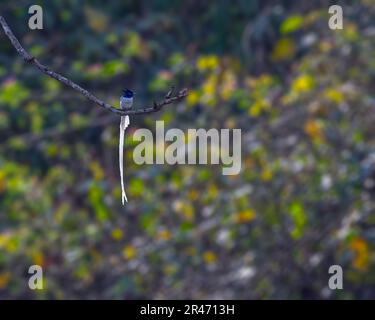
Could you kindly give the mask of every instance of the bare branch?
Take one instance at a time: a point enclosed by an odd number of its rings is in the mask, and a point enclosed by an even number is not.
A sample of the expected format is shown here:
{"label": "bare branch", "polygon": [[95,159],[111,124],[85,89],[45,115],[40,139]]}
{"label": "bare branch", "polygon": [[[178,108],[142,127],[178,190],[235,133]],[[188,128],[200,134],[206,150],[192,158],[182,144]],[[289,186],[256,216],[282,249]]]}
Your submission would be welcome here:
{"label": "bare branch", "polygon": [[170,96],[173,90],[169,91],[162,102],[158,103],[154,102],[153,107],[144,107],[139,109],[123,110],[115,107],[101,100],[88,91],[69,79],[55,72],[41,63],[34,57],[27,52],[22,46],[11,30],[4,18],[0,15],[0,23],[6,35],[10,40],[13,46],[25,61],[37,67],[40,71],[77,91],[83,95],[89,100],[103,108],[111,112],[121,116],[128,115],[137,115],[156,112],[166,105],[179,101],[187,96],[187,89],[183,89],[175,96]]}

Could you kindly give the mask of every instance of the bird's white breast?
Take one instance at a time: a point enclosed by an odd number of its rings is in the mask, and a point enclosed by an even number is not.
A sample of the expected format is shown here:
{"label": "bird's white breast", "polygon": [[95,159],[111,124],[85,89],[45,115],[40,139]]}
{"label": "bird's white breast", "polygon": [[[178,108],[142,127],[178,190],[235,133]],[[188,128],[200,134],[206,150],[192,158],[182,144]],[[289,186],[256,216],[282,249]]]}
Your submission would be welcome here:
{"label": "bird's white breast", "polygon": [[133,98],[131,98],[121,97],[120,101],[120,105],[122,109],[130,109],[132,106],[133,102]]}

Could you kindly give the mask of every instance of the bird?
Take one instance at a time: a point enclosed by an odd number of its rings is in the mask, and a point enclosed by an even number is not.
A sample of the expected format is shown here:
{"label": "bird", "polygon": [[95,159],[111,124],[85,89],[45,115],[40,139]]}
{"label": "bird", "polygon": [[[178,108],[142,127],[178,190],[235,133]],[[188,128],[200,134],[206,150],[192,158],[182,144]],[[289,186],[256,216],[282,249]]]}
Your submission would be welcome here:
{"label": "bird", "polygon": [[126,90],[123,90],[123,94],[120,99],[120,103],[121,109],[127,110],[131,109],[133,104],[134,92],[128,89],[124,89]]}
{"label": "bird", "polygon": [[[130,122],[129,115],[124,115],[126,116],[121,116],[120,125],[119,149],[119,162],[120,174],[122,193],[122,204],[124,205],[124,201],[128,202],[125,190],[123,178],[123,157],[124,137],[126,128],[129,126]],[[125,110],[129,110],[132,108],[133,104],[134,93],[132,90],[126,89],[122,91],[124,92],[120,98],[120,105],[121,109]]]}

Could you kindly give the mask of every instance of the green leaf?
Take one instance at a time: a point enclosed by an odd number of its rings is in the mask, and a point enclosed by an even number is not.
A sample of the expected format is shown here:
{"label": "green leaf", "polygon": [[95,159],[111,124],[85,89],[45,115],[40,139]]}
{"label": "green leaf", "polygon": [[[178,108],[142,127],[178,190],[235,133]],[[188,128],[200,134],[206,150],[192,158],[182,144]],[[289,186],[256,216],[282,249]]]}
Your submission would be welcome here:
{"label": "green leaf", "polygon": [[131,180],[129,188],[130,193],[134,196],[138,196],[142,195],[144,188],[143,181],[140,179],[134,178],[136,179]]}
{"label": "green leaf", "polygon": [[295,15],[291,16],[285,20],[284,20],[282,24],[281,23],[280,32],[283,34],[287,34],[295,31],[301,28],[302,24],[303,24],[303,20],[302,16],[298,15]]}
{"label": "green leaf", "polygon": [[300,238],[302,235],[303,230],[306,223],[306,215],[303,206],[299,201],[296,201],[291,204],[289,211],[294,223],[294,228],[291,233],[292,237],[296,239]]}

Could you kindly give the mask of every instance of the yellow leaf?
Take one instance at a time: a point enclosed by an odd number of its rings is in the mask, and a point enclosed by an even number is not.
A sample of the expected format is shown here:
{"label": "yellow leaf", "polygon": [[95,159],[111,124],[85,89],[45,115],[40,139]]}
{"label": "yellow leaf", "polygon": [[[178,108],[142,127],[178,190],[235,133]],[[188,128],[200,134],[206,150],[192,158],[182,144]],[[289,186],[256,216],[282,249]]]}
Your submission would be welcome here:
{"label": "yellow leaf", "polygon": [[91,162],[89,167],[94,177],[94,179],[98,181],[103,179],[104,175],[104,173],[100,165],[96,160],[95,162]]}
{"label": "yellow leaf", "polygon": [[263,99],[259,99],[254,102],[254,104],[252,104],[249,110],[249,114],[253,117],[258,117],[261,113],[262,112],[269,109],[271,106],[269,102],[267,100]]}
{"label": "yellow leaf", "polygon": [[339,104],[344,101],[344,96],[342,92],[337,90],[337,89],[330,88],[330,89],[325,90],[324,95],[327,99],[337,104]]}
{"label": "yellow leaf", "polygon": [[307,92],[314,88],[315,84],[315,82],[313,78],[309,75],[304,74],[302,75],[301,75],[294,80],[292,84],[292,90],[297,93],[300,93]]}
{"label": "yellow leaf", "polygon": [[0,232],[0,248],[4,248],[7,244],[10,238],[10,235],[5,233],[1,234]]}
{"label": "yellow leaf", "polygon": [[191,106],[196,105],[199,101],[200,98],[198,92],[194,90],[193,90],[189,92],[189,94],[186,99],[187,99],[187,104]]}
{"label": "yellow leaf", "polygon": [[320,42],[319,47],[320,51],[324,53],[328,53],[333,47],[332,43],[328,41],[324,41],[324,40]]}
{"label": "yellow leaf", "polygon": [[354,254],[354,258],[352,263],[353,267],[359,270],[365,270],[368,268],[369,260],[369,251],[368,244],[362,239],[358,237],[356,237],[351,241],[350,246]]}
{"label": "yellow leaf", "polygon": [[114,240],[119,241],[123,238],[123,231],[121,229],[117,228],[116,228],[112,230],[111,235]]}
{"label": "yellow leaf", "polygon": [[304,129],[305,133],[310,136],[310,138],[317,142],[323,139],[324,139],[323,127],[321,123],[317,120],[308,120],[305,124]]}
{"label": "yellow leaf", "polygon": [[169,276],[173,275],[177,272],[177,268],[176,266],[172,264],[170,264],[166,265],[163,269],[165,274],[169,275]]}
{"label": "yellow leaf", "polygon": [[261,173],[261,179],[264,181],[270,181],[272,179],[273,175],[271,170],[267,167],[263,169]]}
{"label": "yellow leaf", "polygon": [[223,72],[222,78],[222,82],[220,90],[221,95],[224,100],[228,100],[232,95],[237,85],[237,83],[235,75],[232,71],[228,70],[227,70]]}
{"label": "yellow leaf", "polygon": [[44,265],[44,257],[42,253],[41,252],[37,252],[32,256],[34,264],[38,265],[43,267]]}
{"label": "yellow leaf", "polygon": [[283,38],[278,41],[273,49],[271,56],[272,61],[282,61],[287,60],[293,58],[294,55],[296,50],[294,41],[291,39],[287,38]]}
{"label": "yellow leaf", "polygon": [[247,210],[242,211],[237,214],[236,221],[239,223],[243,223],[251,221],[256,217],[256,215],[255,211],[251,209],[247,209]]}
{"label": "yellow leaf", "polygon": [[353,23],[348,23],[347,25],[346,23],[344,30],[343,28],[345,38],[351,41],[356,40],[358,37],[358,26]]}
{"label": "yellow leaf", "polygon": [[130,260],[134,258],[136,254],[136,250],[134,246],[130,245],[126,246],[123,250],[123,256],[126,260]]}
{"label": "yellow leaf", "polygon": [[158,238],[161,240],[167,241],[171,239],[172,237],[172,235],[170,231],[166,230],[163,230],[158,233]]}
{"label": "yellow leaf", "polygon": [[4,272],[6,273],[0,273],[0,289],[4,289],[8,284],[10,280],[11,276],[9,272]]}
{"label": "yellow leaf", "polygon": [[217,197],[218,193],[218,189],[216,185],[212,184],[210,184],[208,188],[208,193],[207,193],[210,198],[212,198],[212,199]]}
{"label": "yellow leaf", "polygon": [[193,206],[189,203],[178,200],[174,204],[174,210],[181,214],[187,221],[192,221],[194,218],[195,214]]}
{"label": "yellow leaf", "polygon": [[108,21],[108,17],[102,12],[98,10],[94,9],[90,7],[86,7],[84,10],[89,26],[94,30],[98,32],[101,32],[107,29]]}
{"label": "yellow leaf", "polygon": [[204,56],[200,56],[197,60],[197,69],[201,71],[209,70],[210,69],[214,69],[218,67],[219,63],[219,61],[217,57],[213,55],[206,55]]}
{"label": "yellow leaf", "polygon": [[188,195],[189,199],[191,199],[193,201],[197,200],[199,195],[197,191],[196,190],[193,190],[189,191]]}
{"label": "yellow leaf", "polygon": [[205,103],[210,106],[213,106],[215,103],[215,95],[217,91],[218,83],[218,77],[215,75],[210,75],[205,81],[202,86],[203,91],[202,100]]}
{"label": "yellow leaf", "polygon": [[217,260],[217,258],[214,252],[210,251],[206,251],[205,253],[204,251],[203,258],[206,264],[214,264]]}
{"label": "yellow leaf", "polygon": [[6,187],[6,175],[5,171],[0,169],[0,193],[4,191]]}

